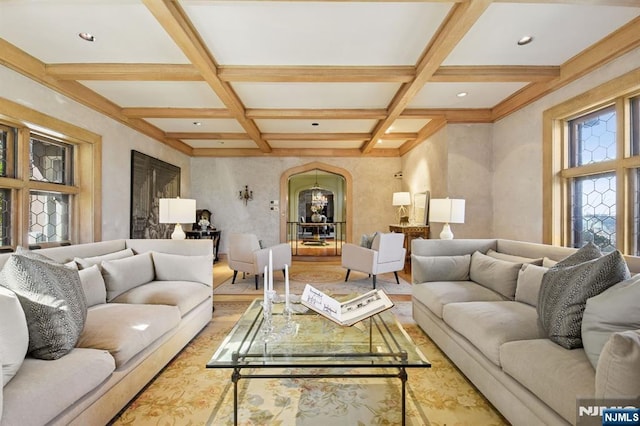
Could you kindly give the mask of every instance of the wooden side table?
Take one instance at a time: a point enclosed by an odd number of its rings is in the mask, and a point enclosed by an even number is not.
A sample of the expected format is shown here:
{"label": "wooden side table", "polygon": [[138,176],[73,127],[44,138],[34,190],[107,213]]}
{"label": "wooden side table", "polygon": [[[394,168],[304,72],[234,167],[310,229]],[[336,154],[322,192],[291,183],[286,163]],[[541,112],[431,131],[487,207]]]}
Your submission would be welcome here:
{"label": "wooden side table", "polygon": [[416,238],[422,238],[427,239],[429,236],[429,226],[425,225],[389,225],[389,232],[403,233],[405,236],[404,242],[404,246],[406,250],[406,256],[405,263],[404,272],[409,273],[411,270],[411,241]]}
{"label": "wooden side table", "polygon": [[188,239],[201,239],[208,238],[213,240],[213,248],[214,262],[219,261],[218,255],[218,251],[220,243],[221,230],[217,229],[198,230],[185,231],[186,237]]}

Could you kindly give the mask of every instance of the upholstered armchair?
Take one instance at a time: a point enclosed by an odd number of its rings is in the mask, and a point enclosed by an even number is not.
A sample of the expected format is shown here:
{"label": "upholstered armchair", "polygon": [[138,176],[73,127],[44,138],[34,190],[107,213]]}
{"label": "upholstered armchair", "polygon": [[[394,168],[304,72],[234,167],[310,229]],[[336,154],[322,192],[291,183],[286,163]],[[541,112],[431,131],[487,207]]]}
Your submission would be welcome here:
{"label": "upholstered armchair", "polygon": [[247,234],[235,233],[230,235],[229,239],[228,260],[229,267],[234,271],[232,282],[234,284],[238,272],[248,273],[254,274],[255,280],[255,286],[258,290],[258,277],[264,274],[264,268],[268,265],[269,251],[272,250],[273,266],[274,270],[284,270],[286,264],[291,266],[291,247],[285,243],[262,249],[255,234]]}
{"label": "upholstered armchair", "polygon": [[373,288],[376,289],[376,275],[389,272],[394,272],[396,281],[399,285],[398,271],[403,269],[405,261],[406,250],[404,247],[404,234],[400,233],[378,233],[373,240],[371,248],[367,248],[362,246],[349,243],[343,245],[341,259],[343,267],[347,269],[345,281],[348,281],[350,271],[353,270],[366,273],[372,276]]}

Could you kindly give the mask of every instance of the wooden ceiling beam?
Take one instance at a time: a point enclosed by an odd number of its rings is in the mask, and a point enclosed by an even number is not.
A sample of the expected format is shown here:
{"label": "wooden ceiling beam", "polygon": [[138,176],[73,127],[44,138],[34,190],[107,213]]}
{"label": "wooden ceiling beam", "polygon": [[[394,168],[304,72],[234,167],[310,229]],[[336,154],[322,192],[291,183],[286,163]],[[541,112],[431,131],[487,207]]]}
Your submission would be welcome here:
{"label": "wooden ceiling beam", "polygon": [[322,140],[329,141],[327,140],[344,141],[350,140],[357,141],[362,141],[371,137],[371,133],[264,133],[263,136],[266,140]]}
{"label": "wooden ceiling beam", "polygon": [[257,149],[229,148],[194,148],[193,153],[193,157],[297,157],[393,157],[399,157],[399,149],[387,148],[383,149],[379,148],[373,150],[367,154],[363,154],[360,149],[354,148],[355,149],[324,148],[320,149],[316,148],[274,148],[271,153],[265,153]]}
{"label": "wooden ceiling beam", "polygon": [[444,127],[448,122],[443,118],[439,118],[432,120],[419,131],[416,137],[412,140],[405,143],[399,148],[399,152],[401,156],[405,154]]}
{"label": "wooden ceiling beam", "polygon": [[556,66],[444,66],[439,68],[429,80],[429,82],[529,82],[548,81],[560,76],[560,67]]}
{"label": "wooden ceiling beam", "polygon": [[400,115],[417,93],[423,88],[425,83],[433,76],[442,63],[473,25],[490,5],[492,0],[475,0],[471,2],[455,4],[436,35],[417,65],[415,79],[409,83],[405,83],[399,91],[388,109],[388,116],[378,124],[373,133],[373,137],[361,147],[362,153],[368,153],[387,130]]}
{"label": "wooden ceiling beam", "polygon": [[382,109],[246,109],[246,117],[254,119],[374,119],[378,120],[386,117],[386,110]]}
{"label": "wooden ceiling beam", "polygon": [[246,133],[238,133],[212,132],[168,132],[166,135],[171,138],[187,140],[205,139],[220,140],[251,140],[250,136]]}
{"label": "wooden ceiling beam", "polygon": [[403,83],[411,81],[415,75],[415,70],[413,66],[224,66],[219,68],[218,74],[221,80],[229,82],[365,82],[388,83]]}
{"label": "wooden ceiling beam", "polygon": [[220,118],[218,119],[234,118],[232,114],[226,109],[218,108],[175,108],[153,107],[131,107],[129,108],[122,108],[121,112],[128,117],[143,118]]}
{"label": "wooden ceiling beam", "polygon": [[498,120],[556,90],[640,46],[640,17],[637,17],[619,29],[575,56],[560,66],[560,77],[550,81],[531,84],[514,94],[493,108],[492,113],[493,122]]}
{"label": "wooden ceiling beam", "polygon": [[212,56],[186,16],[184,12],[177,3],[169,0],[143,0],[143,2],[164,29],[200,73],[219,98],[249,135],[261,151],[269,153],[272,149],[263,138],[254,122],[250,119],[246,118],[243,104],[229,85],[217,76],[217,65]]}
{"label": "wooden ceiling beam", "polygon": [[47,74],[60,80],[84,80],[107,81],[203,81],[203,77],[193,65],[189,64],[152,64],[140,63],[136,64],[128,63],[93,63],[89,64],[81,63],[65,63],[63,64],[50,64],[46,65],[46,70]]}
{"label": "wooden ceiling beam", "polygon": [[492,110],[487,108],[471,109],[412,109],[408,108],[403,111],[399,118],[417,118],[434,119],[443,118],[450,123],[489,123],[493,121]]}

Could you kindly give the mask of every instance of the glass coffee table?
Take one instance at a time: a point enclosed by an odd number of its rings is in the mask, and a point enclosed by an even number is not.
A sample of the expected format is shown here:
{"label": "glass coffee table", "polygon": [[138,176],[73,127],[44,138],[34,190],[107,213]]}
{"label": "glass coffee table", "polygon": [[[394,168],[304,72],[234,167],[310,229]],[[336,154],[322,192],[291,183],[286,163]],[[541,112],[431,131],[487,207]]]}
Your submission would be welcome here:
{"label": "glass coffee table", "polygon": [[[289,323],[282,314],[283,304],[275,304],[273,319],[274,333],[265,333],[262,300],[253,301],[207,364],[206,368],[226,368],[233,369],[231,377],[234,386],[234,423],[238,422],[238,380],[246,378],[262,379],[285,378],[399,378],[401,382],[402,424],[405,425],[407,368],[427,368],[432,366],[389,310],[370,317],[350,327],[341,326],[300,305],[294,305],[295,310],[302,311],[294,313]],[[275,369],[293,368],[297,371],[316,368],[331,368],[331,374],[277,373]],[[256,374],[250,369],[274,369],[274,374]],[[340,368],[349,369],[356,368],[363,373],[350,373],[340,374]]]}

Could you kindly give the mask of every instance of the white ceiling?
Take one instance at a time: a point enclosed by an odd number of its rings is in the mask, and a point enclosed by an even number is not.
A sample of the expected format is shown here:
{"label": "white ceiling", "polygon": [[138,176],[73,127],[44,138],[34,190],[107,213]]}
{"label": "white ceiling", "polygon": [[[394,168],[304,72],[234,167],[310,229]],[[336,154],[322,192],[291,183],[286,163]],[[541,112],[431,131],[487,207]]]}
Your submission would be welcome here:
{"label": "white ceiling", "polygon": [[[593,0],[581,3],[574,0],[491,1],[487,0],[341,1],[89,0],[0,0],[0,38],[47,66],[48,84],[78,99],[88,95],[64,84],[65,80],[76,81],[125,110],[106,112],[116,119],[135,127],[126,117],[141,118],[161,130],[163,142],[181,141],[186,153],[216,156],[220,149],[237,149],[237,155],[285,154],[306,149],[368,153],[384,150],[389,155],[398,155],[424,137],[434,119],[446,119],[450,109],[463,114],[482,108],[490,121],[494,110],[529,85],[560,78],[561,66],[632,21],[639,26],[640,2],[636,0]],[[0,50],[4,63],[35,78],[37,71],[26,69]],[[533,66],[549,68],[555,75],[535,79]],[[456,66],[473,67],[451,77],[437,73]],[[505,77],[500,71],[513,67],[522,67],[522,75],[512,75]],[[534,37],[532,44],[518,47],[516,41],[526,34]],[[79,39],[79,32],[90,32],[97,39],[92,43]],[[104,74],[109,66],[120,66],[117,73]],[[474,75],[478,66],[493,66],[490,70],[479,70],[481,77]],[[148,64],[168,65],[147,71]],[[475,8],[486,2],[489,6],[477,13]],[[86,104],[96,105],[95,98]]]}

